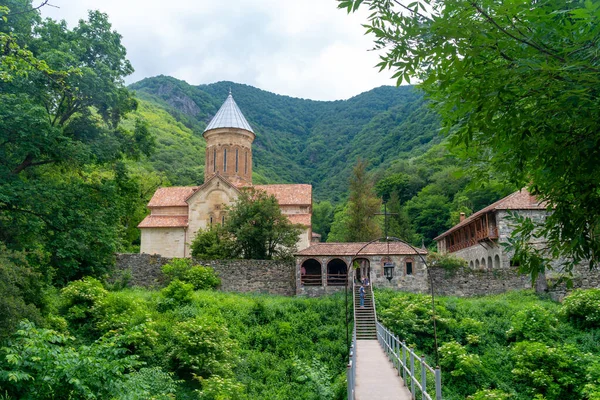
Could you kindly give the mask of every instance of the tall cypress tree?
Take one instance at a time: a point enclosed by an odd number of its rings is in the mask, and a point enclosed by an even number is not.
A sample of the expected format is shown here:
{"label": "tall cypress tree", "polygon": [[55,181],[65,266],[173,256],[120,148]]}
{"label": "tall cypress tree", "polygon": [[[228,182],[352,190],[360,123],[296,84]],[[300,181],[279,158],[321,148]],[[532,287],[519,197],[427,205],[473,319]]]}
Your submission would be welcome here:
{"label": "tall cypress tree", "polygon": [[347,225],[346,240],[352,242],[367,241],[375,239],[381,235],[381,229],[375,218],[375,214],[379,212],[381,207],[381,199],[375,197],[373,183],[366,170],[368,162],[359,159],[353,169],[353,173],[350,180],[350,191],[348,207],[349,220]]}

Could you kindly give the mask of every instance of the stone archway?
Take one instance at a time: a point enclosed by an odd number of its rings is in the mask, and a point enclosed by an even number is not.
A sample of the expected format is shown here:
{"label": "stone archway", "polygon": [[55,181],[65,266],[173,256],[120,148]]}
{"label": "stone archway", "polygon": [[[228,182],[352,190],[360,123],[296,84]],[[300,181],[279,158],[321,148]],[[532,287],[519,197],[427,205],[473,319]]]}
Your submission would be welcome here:
{"label": "stone archway", "polygon": [[356,268],[356,277],[360,283],[361,282],[362,282],[365,277],[369,277],[369,280],[371,280],[370,271],[370,260],[366,258],[356,258],[354,261],[354,265]]}
{"label": "stone archway", "polygon": [[339,258],[335,258],[330,260],[327,264],[327,286],[345,286],[347,278],[347,272],[348,268],[346,262]]}
{"label": "stone archway", "polygon": [[321,263],[317,260],[311,258],[304,261],[301,266],[301,284],[305,286],[322,286],[322,280]]}

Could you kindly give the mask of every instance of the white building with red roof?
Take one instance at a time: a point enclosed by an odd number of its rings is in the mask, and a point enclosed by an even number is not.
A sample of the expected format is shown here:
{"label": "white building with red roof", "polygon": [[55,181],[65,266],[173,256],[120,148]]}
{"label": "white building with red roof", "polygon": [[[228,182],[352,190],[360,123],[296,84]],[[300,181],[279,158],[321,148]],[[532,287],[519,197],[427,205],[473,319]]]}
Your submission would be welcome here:
{"label": "white building with red roof", "polygon": [[283,214],[287,216],[292,223],[302,225],[304,229],[298,238],[297,249],[302,250],[310,246],[312,235],[311,225],[312,209],[312,186],[308,184],[292,184],[252,185],[252,143],[255,138],[254,131],[243,115],[230,93],[224,103],[207,126],[203,134],[206,141],[205,182],[199,186],[177,187],[164,187],[157,189],[149,203],[150,214],[138,226],[141,231],[140,253],[159,254],[165,257],[190,257],[190,245],[199,231],[205,230],[214,224],[221,224],[225,221],[228,207],[234,204],[243,188],[251,187],[263,191],[277,199]]}

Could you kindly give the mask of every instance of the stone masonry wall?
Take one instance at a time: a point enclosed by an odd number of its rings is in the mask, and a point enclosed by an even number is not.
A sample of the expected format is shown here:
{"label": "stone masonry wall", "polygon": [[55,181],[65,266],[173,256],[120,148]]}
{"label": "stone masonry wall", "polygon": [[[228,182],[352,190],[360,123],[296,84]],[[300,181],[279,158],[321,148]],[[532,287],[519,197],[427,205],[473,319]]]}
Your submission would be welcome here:
{"label": "stone masonry wall", "polygon": [[[290,296],[295,294],[295,263],[269,260],[212,260],[208,261],[194,260],[196,264],[212,267],[219,276],[222,282],[220,290],[224,291],[247,292],[256,292]],[[158,255],[140,254],[117,254],[115,277],[127,272],[131,275],[130,284],[136,286],[149,287],[162,287],[165,283],[161,271],[161,267],[172,259]]]}
{"label": "stone masonry wall", "polygon": [[462,268],[455,271],[448,271],[442,268],[438,268],[432,267],[430,271],[434,284],[434,288],[436,295],[465,297],[475,296],[479,296],[502,293],[510,290],[529,289],[532,287],[529,277],[524,275],[519,275],[516,269],[512,268],[496,270],[472,270],[468,268]]}

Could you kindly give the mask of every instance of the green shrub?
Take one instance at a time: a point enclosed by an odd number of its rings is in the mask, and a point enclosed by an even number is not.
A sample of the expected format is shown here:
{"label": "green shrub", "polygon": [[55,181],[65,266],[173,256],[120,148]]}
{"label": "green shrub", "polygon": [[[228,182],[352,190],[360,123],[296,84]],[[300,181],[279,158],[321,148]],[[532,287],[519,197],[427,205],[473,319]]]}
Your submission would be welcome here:
{"label": "green shrub", "polygon": [[173,259],[170,263],[166,264],[162,267],[162,271],[168,279],[170,281],[177,279],[184,282],[190,283],[194,286],[194,290],[198,290],[216,288],[222,283],[212,268],[197,265],[193,265],[193,261],[189,259]]}
{"label": "green shrub", "polygon": [[66,318],[71,321],[78,321],[83,322],[89,319],[96,311],[106,297],[108,293],[104,288],[101,282],[94,278],[90,277],[86,277],[81,280],[70,282],[61,292],[63,303],[63,307],[66,312]]}
{"label": "green shrub", "polygon": [[7,249],[4,244],[0,243],[0,342],[14,332],[22,319],[28,319],[37,322],[42,322],[41,310],[46,307],[45,291],[47,287],[42,275],[29,266],[25,253],[14,252]]}
{"label": "green shrub", "polygon": [[467,400],[508,400],[512,397],[510,394],[497,389],[489,390],[491,389],[485,389],[483,390],[477,391],[474,395],[467,397]]}
{"label": "green shrub", "polygon": [[177,323],[173,329],[171,358],[177,369],[193,373],[204,378],[208,378],[214,375],[227,376],[231,374],[235,358],[234,354],[235,342],[229,337],[229,333],[226,327],[209,316],[204,316]]}
{"label": "green shrub", "polygon": [[526,386],[527,393],[532,397],[536,395],[543,395],[545,399],[550,400],[575,399],[580,398],[580,393],[585,384],[585,367],[590,361],[573,346],[565,345],[558,347],[551,347],[539,342],[524,341],[515,344],[511,351],[514,364],[512,372],[516,380]]}
{"label": "green shrub", "polygon": [[126,381],[121,384],[118,388],[119,395],[114,398],[114,400],[168,400],[175,399],[178,387],[177,382],[173,378],[173,373],[164,372],[161,368],[157,367],[151,368],[143,368],[136,372],[129,374]]}
{"label": "green shrub", "polygon": [[570,320],[584,327],[600,327],[600,289],[591,289],[583,290],[579,289],[574,291],[564,299],[563,304],[560,312]]}
{"label": "green shrub", "polygon": [[199,377],[198,379],[201,383],[203,389],[197,393],[200,400],[244,400],[249,399],[245,393],[245,388],[243,384],[237,382],[233,379],[220,377],[221,376],[213,376],[207,379]]}
{"label": "green shrub", "polygon": [[193,292],[193,284],[183,282],[178,279],[175,279],[165,288],[161,290],[161,301],[158,307],[162,310],[171,309],[178,306],[183,306],[192,302]]}
{"label": "green shrub", "polygon": [[558,320],[550,311],[539,305],[532,305],[516,313],[511,320],[511,327],[507,332],[507,337],[516,341],[528,340],[542,342],[546,342],[555,340],[559,337],[557,328]]}
{"label": "green shrub", "polygon": [[117,394],[114,389],[126,379],[126,373],[139,365],[134,356],[125,356],[126,350],[119,347],[109,340],[100,340],[89,345],[75,346],[75,338],[47,329],[39,329],[29,322],[22,322],[10,346],[0,350],[0,384],[10,396],[21,399],[86,399],[109,398]]}
{"label": "green shrub", "polygon": [[427,259],[430,265],[434,267],[439,267],[443,268],[448,271],[452,272],[457,270],[461,268],[467,267],[467,262],[463,259],[455,256],[449,253],[447,254],[442,254],[435,252],[431,252],[427,255]]}

